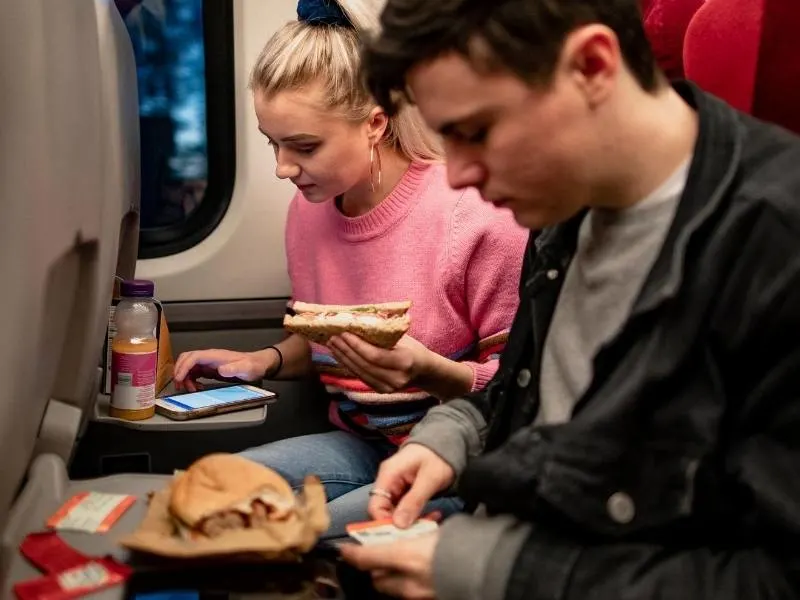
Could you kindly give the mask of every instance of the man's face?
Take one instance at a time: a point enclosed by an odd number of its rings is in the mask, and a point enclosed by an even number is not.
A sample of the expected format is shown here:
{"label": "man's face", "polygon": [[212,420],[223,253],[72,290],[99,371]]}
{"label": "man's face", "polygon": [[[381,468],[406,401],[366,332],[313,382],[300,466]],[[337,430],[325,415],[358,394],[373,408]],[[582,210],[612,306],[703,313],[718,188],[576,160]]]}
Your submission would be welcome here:
{"label": "man's face", "polygon": [[546,86],[533,87],[506,71],[484,72],[476,70],[468,59],[456,53],[449,53],[417,66],[409,73],[408,84],[413,97],[427,123],[444,136],[449,180],[453,188],[476,187],[487,201],[511,210],[519,224],[530,229],[539,229],[568,219],[588,204],[596,135],[592,127],[592,112],[583,93],[566,68],[557,68],[553,80]]}

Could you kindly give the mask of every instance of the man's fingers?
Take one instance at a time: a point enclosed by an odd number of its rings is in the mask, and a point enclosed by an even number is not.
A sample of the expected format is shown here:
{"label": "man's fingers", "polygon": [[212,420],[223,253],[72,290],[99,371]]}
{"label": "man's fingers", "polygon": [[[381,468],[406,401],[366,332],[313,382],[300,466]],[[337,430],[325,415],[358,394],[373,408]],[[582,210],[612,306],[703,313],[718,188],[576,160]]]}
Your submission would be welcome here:
{"label": "man's fingers", "polygon": [[406,494],[399,500],[393,516],[395,525],[401,528],[407,528],[419,518],[428,502],[439,490],[440,484],[436,481],[426,477],[426,473],[422,471],[416,477],[413,484]]}
{"label": "man's fingers", "polygon": [[402,494],[403,486],[384,477],[382,484],[378,481],[372,486],[372,490],[376,489],[380,492],[386,492],[393,497],[387,497],[381,493],[370,494],[367,510],[371,518],[376,520],[392,518],[395,508],[395,502]]}
{"label": "man's fingers", "polygon": [[385,574],[380,574],[373,573],[372,578],[373,585],[376,590],[384,594],[397,598],[401,598],[404,600],[410,600],[414,598],[411,594],[410,586],[412,582],[404,575],[392,572]]}
{"label": "man's fingers", "polygon": [[401,573],[391,572],[390,573],[382,574],[373,573],[373,584],[375,589],[384,594],[406,600],[425,600],[431,597],[430,593],[421,586],[412,576]]}
{"label": "man's fingers", "polygon": [[409,486],[407,482],[413,480],[417,467],[412,465],[406,465],[402,462],[397,463],[394,457],[381,465],[372,488],[388,492],[392,497],[391,499],[378,495],[371,496],[368,506],[368,511],[371,517],[375,519],[387,518],[393,516],[397,502],[404,494]]}
{"label": "man's fingers", "polygon": [[405,553],[397,551],[396,544],[391,543],[369,546],[363,546],[355,544],[341,544],[339,547],[342,559],[361,570],[368,571],[379,569],[394,571],[402,569]]}
{"label": "man's fingers", "polygon": [[423,516],[423,518],[431,520],[441,524],[444,516],[441,511],[434,511]]}
{"label": "man's fingers", "polygon": [[393,514],[395,507],[394,503],[390,500],[381,496],[372,496],[369,501],[367,510],[370,518],[377,520],[391,518]]}

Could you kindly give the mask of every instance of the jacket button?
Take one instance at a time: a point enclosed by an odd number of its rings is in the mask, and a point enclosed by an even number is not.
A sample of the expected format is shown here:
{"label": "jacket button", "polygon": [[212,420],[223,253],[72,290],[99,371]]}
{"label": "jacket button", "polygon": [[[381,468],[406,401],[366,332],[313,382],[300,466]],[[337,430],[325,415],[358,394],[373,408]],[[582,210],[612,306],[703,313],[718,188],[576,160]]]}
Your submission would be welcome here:
{"label": "jacket button", "polygon": [[628,524],[632,522],[635,516],[635,505],[631,497],[627,494],[623,492],[616,492],[609,497],[607,503],[607,511],[612,520],[619,524]]}
{"label": "jacket button", "polygon": [[546,275],[548,279],[552,281],[557,279],[559,275],[559,271],[555,269],[552,269],[547,271]]}
{"label": "jacket button", "polygon": [[517,385],[521,388],[527,388],[531,381],[532,377],[531,372],[527,369],[522,369],[518,374],[516,379]]}

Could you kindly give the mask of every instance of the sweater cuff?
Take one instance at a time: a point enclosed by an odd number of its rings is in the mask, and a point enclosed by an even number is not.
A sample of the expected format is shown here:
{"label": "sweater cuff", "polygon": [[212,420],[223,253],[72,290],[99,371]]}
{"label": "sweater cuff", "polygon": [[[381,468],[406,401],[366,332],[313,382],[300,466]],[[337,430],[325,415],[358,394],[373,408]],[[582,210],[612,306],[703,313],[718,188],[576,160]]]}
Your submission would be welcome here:
{"label": "sweater cuff", "polygon": [[507,515],[492,517],[478,517],[461,514],[450,517],[442,524],[433,562],[433,579],[437,600],[504,600],[512,569],[516,563],[518,555],[531,530],[531,526]]}
{"label": "sweater cuff", "polygon": [[466,364],[473,370],[473,383],[470,391],[475,392],[483,390],[493,378],[499,366],[499,359],[494,359],[484,363],[468,361],[463,362]]}

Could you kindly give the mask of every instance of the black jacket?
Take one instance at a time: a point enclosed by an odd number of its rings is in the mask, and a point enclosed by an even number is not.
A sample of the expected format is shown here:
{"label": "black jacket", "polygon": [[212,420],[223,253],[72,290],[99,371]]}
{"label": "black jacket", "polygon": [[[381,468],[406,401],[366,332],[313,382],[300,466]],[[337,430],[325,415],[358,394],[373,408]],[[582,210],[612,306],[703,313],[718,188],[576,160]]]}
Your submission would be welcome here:
{"label": "black jacket", "polygon": [[538,375],[543,345],[564,276],[575,248],[580,217],[532,237],[523,271],[521,304],[497,375],[484,392],[470,396],[490,426],[485,454],[471,460],[460,480],[459,491],[468,502],[485,504],[490,513],[511,513],[535,526],[518,559],[508,589],[508,599],[712,599],[800,598],[800,138],[741,114],[689,84],[678,84],[677,90],[699,113],[700,130],[686,188],[664,245],[623,329],[595,356],[593,381],[565,425],[533,427],[538,407]]}

